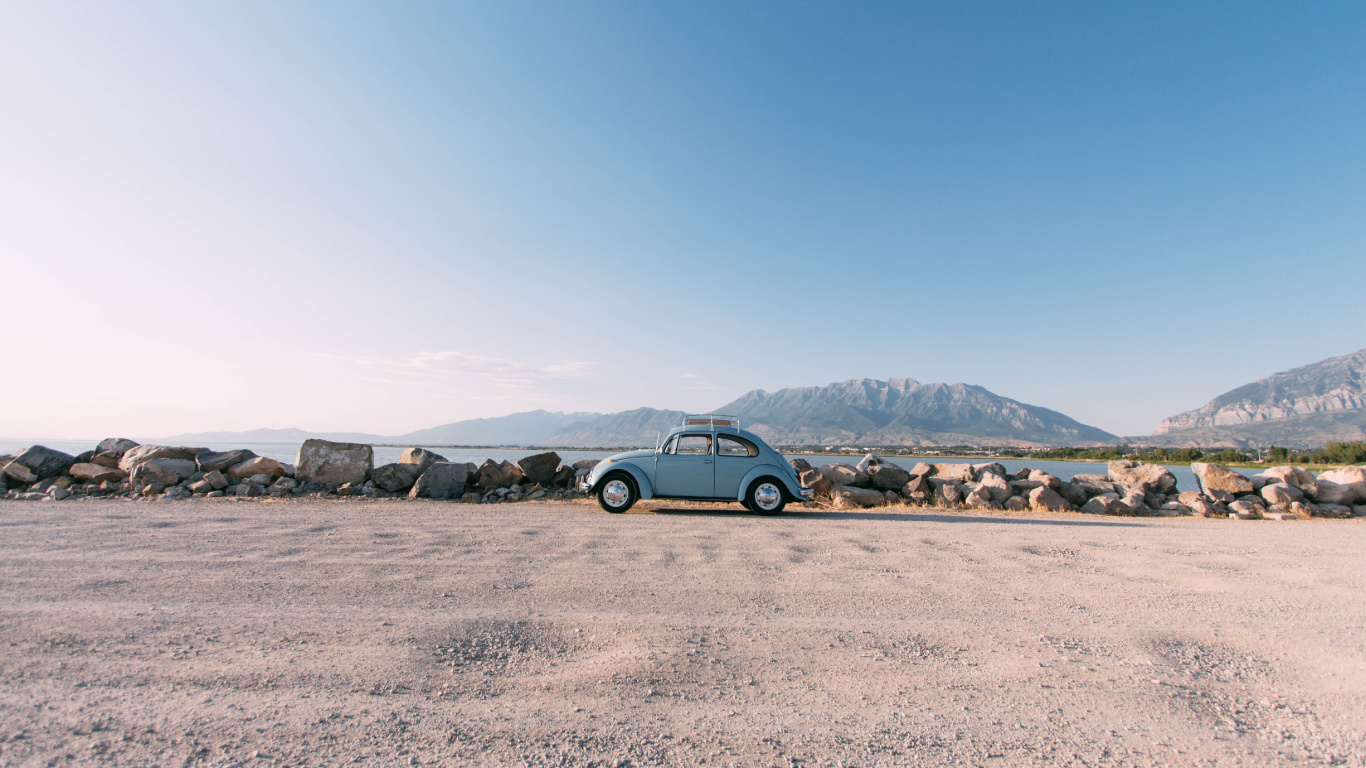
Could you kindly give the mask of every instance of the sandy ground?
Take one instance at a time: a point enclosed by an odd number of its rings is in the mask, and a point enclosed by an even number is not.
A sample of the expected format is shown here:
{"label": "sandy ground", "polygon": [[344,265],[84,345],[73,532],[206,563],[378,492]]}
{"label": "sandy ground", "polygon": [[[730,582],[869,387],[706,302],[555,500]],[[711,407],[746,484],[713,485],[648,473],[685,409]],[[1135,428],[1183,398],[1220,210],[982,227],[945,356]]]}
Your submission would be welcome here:
{"label": "sandy ground", "polygon": [[643,505],[624,517],[604,515],[590,502],[488,505],[315,500],[0,502],[0,765],[741,765],[1366,765],[1366,521],[1243,522],[1197,519],[1096,519],[1073,515],[803,511],[762,519],[730,507]]}

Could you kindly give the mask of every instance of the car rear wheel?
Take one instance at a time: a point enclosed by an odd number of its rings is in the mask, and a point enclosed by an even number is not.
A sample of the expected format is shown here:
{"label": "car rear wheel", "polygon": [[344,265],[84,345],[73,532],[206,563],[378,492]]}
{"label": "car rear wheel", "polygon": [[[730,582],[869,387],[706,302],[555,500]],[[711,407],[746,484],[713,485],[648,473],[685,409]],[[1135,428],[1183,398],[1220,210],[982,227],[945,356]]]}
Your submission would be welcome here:
{"label": "car rear wheel", "polygon": [[636,502],[638,495],[631,480],[626,475],[612,475],[603,479],[599,486],[597,496],[600,506],[609,513],[622,513],[626,511]]}
{"label": "car rear wheel", "polygon": [[786,505],[783,490],[776,480],[769,478],[760,478],[751,485],[746,496],[746,506],[753,511],[761,515],[775,515],[780,513]]}

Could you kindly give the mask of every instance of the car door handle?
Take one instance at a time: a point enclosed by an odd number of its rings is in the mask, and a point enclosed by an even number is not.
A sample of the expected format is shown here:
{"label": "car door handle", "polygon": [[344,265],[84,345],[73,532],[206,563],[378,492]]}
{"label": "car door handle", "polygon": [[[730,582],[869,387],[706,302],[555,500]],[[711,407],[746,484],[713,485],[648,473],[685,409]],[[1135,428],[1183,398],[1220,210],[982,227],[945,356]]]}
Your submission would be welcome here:
{"label": "car door handle", "polygon": [[710,459],[705,459],[701,462],[703,463],[707,463],[709,464],[714,463],[714,460]]}

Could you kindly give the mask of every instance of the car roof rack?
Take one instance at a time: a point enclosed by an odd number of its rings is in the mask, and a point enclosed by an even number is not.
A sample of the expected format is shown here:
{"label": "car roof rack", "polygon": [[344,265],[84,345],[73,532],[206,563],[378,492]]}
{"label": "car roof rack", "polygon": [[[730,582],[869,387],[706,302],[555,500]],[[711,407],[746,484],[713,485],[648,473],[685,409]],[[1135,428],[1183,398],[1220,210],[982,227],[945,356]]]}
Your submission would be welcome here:
{"label": "car roof rack", "polygon": [[682,421],[682,426],[720,426],[738,429],[739,425],[738,417],[715,414],[685,414]]}

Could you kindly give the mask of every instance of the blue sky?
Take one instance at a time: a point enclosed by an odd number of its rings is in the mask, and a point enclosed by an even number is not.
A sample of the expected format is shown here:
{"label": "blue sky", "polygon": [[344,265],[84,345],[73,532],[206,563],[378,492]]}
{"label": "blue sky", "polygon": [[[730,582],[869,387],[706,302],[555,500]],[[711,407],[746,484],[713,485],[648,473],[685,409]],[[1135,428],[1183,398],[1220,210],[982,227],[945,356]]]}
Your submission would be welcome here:
{"label": "blue sky", "polygon": [[746,392],[867,377],[969,382],[1121,434],[1148,434],[1159,420],[1255,378],[1366,346],[1366,268],[1366,4],[1223,4],[379,3],[75,4],[40,2],[0,6],[0,263],[11,330],[0,397],[10,403],[0,434],[78,437],[285,426],[392,433],[522,409],[713,408]]}

